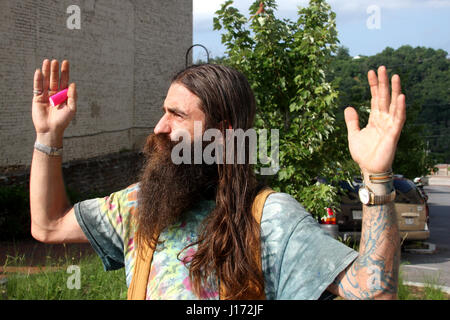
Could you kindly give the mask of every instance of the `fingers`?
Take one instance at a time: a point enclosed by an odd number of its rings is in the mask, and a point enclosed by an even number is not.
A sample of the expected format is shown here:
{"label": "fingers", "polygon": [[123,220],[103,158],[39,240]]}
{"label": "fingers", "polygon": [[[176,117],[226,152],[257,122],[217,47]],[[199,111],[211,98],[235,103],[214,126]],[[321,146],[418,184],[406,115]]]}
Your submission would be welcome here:
{"label": "fingers", "polygon": [[401,93],[401,85],[400,78],[398,75],[394,75],[392,78],[391,82],[392,84],[392,99],[391,97],[392,104],[389,111],[391,116],[395,116],[395,113],[393,109],[395,109],[395,106]]}
{"label": "fingers", "polygon": [[[38,99],[44,99],[43,96],[48,101],[48,97],[56,93],[60,90],[64,89],[68,87],[69,79],[69,70],[70,66],[68,61],[64,60],[61,65],[61,78],[59,75],[59,62],[56,60],[52,60],[51,63],[48,59],[44,59],[42,66],[42,71],[38,69],[35,71],[33,83],[33,90],[42,92],[41,96],[36,94],[33,96]],[[68,92],[68,100],[70,100],[69,108],[74,111],[76,108],[76,89],[75,84],[72,84],[72,88]]]}
{"label": "fingers", "polygon": [[75,83],[71,83],[68,89],[68,97],[67,104],[69,108],[72,112],[76,112],[76,106],[77,96],[76,85]]}
{"label": "fingers", "polygon": [[395,74],[392,78],[391,83],[392,81],[392,101],[397,101],[398,96],[401,94],[401,83],[399,75]]}
{"label": "fingers", "polygon": [[405,95],[401,94],[396,97],[397,98],[395,102],[393,101],[390,112],[391,113],[390,115],[393,120],[393,125],[391,133],[392,133],[392,136],[397,142],[400,137],[401,132],[403,127],[406,120],[406,108]]}
{"label": "fingers", "polygon": [[394,75],[391,80],[392,84],[392,98],[389,91],[389,81],[387,73],[386,67],[382,66],[378,68],[378,75],[372,70],[368,72],[368,77],[372,99],[371,104],[372,110],[377,110],[383,112],[389,112],[392,116],[396,113],[392,110],[391,101],[394,106],[397,102],[397,100],[401,93],[401,83],[399,75]]}
{"label": "fingers", "polygon": [[354,134],[359,132],[360,130],[359,123],[359,119],[358,115],[356,111],[353,107],[347,107],[344,112],[345,120],[349,137]]}
{"label": "fingers", "polygon": [[47,59],[46,58],[43,62],[42,66],[43,80],[43,94],[47,96],[48,92],[50,81],[50,61]]}
{"label": "fingers", "polygon": [[49,102],[45,100],[45,99],[43,87],[44,78],[43,74],[40,69],[36,69],[34,76],[33,83],[33,101],[42,103]]}
{"label": "fingers", "polygon": [[59,62],[56,60],[52,60],[51,65],[50,80],[49,95],[52,95],[58,92],[59,88]]}
{"label": "fingers", "polygon": [[390,100],[389,84],[389,80],[387,75],[387,71],[385,67],[381,66],[378,70],[378,107],[379,111],[385,112],[389,112]]}
{"label": "fingers", "polygon": [[372,70],[371,69],[368,73],[368,80],[370,88],[371,96],[371,109],[374,110],[378,108],[377,106],[378,104],[378,79],[376,73]]}
{"label": "fingers", "polygon": [[69,68],[70,70],[69,62],[66,60],[65,59],[62,63],[61,68],[61,73],[60,86],[59,84],[60,90],[66,89],[68,87],[69,81]]}
{"label": "fingers", "polygon": [[[42,94],[43,88],[43,76],[40,69],[37,69],[35,72],[34,76],[33,85],[33,90],[36,91],[40,91]],[[36,93],[35,96],[37,95]]]}
{"label": "fingers", "polygon": [[401,125],[402,127],[406,120],[406,99],[404,94],[400,94],[397,98],[395,106],[394,115],[395,122],[400,125]]}

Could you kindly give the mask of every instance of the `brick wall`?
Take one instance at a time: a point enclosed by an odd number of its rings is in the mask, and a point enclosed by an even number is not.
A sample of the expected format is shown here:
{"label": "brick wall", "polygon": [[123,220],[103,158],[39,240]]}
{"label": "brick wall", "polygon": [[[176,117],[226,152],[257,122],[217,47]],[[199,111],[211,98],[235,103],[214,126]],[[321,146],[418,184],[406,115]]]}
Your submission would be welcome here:
{"label": "brick wall", "polygon": [[[143,157],[141,153],[129,151],[91,158],[83,160],[74,160],[64,163],[62,168],[66,189],[79,195],[87,195],[91,194],[100,195],[107,195],[113,192],[118,191],[138,181],[143,162]],[[29,191],[30,168],[25,166],[17,166],[15,167],[6,167],[0,168],[0,187],[20,186]]]}
{"label": "brick wall", "polygon": [[[0,167],[17,166],[26,166],[30,165],[35,135],[31,117],[32,82],[35,69],[40,67],[44,58],[63,60],[68,59],[71,64],[71,82],[76,82],[78,90],[78,110],[75,118],[66,131],[64,141],[64,162],[103,156],[125,150],[139,150],[145,137],[149,134],[161,115],[161,106],[169,85],[169,80],[185,63],[185,53],[192,43],[192,0],[72,0],[68,1],[34,0],[1,0],[0,8]],[[70,15],[65,12],[70,5],[78,5],[81,10],[81,30],[71,30],[66,27],[66,21]]]}
{"label": "brick wall", "polygon": [[[75,160],[64,163],[62,170],[67,193],[73,204],[80,201],[105,196],[122,189],[138,181],[143,162],[143,156],[136,152],[121,152],[105,156],[101,156],[85,160]],[[30,228],[29,197],[28,192],[29,188],[30,168],[25,166],[11,166],[0,168],[0,242],[13,240],[30,239]]]}

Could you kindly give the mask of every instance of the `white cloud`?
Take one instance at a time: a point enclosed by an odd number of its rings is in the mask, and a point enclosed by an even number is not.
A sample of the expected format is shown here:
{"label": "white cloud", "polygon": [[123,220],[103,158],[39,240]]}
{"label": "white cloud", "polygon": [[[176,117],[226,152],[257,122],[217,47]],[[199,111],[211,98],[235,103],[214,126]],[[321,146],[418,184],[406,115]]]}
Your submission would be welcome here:
{"label": "white cloud", "polygon": [[[372,5],[376,5],[386,9],[402,9],[425,8],[450,8],[450,0],[364,0],[329,0],[333,10],[338,14],[348,14],[365,12],[368,7]],[[217,11],[226,0],[193,0],[194,20],[200,22],[207,20],[212,21],[215,11]],[[304,6],[308,4],[309,0],[280,0],[277,2],[279,15],[284,17],[290,13],[295,14],[299,5]],[[243,13],[247,15],[249,6],[255,1],[253,0],[235,0],[233,5]]]}
{"label": "white cloud", "polygon": [[[212,30],[212,22],[216,11],[220,9],[225,0],[193,0],[194,27],[197,32],[202,32]],[[277,0],[278,10],[277,15],[280,17],[293,19],[296,15],[298,5],[307,5],[309,1],[307,0]],[[238,9],[243,15],[249,15],[248,9],[255,0],[235,0],[232,5]]]}
{"label": "white cloud", "polygon": [[[450,0],[328,0],[333,10],[337,15],[337,20],[339,25],[366,19],[368,13],[367,10],[370,6],[377,5],[382,10],[392,11],[412,9],[432,9],[441,10],[444,8],[450,8]],[[212,32],[213,28],[213,19],[216,12],[226,0],[193,0],[194,30],[195,33],[205,33]],[[296,20],[299,6],[307,6],[310,0],[277,0],[278,8],[277,17]],[[245,15],[249,15],[248,9],[255,0],[234,0],[233,4],[239,11]]]}
{"label": "white cloud", "polygon": [[404,9],[427,8],[435,8],[450,7],[450,0],[394,0],[396,1],[388,0],[354,0],[350,1],[336,0],[329,0],[329,2],[332,6],[335,11],[340,12],[344,12],[348,13],[353,12],[364,10],[368,7],[372,5],[377,5],[382,8],[391,9]]}
{"label": "white cloud", "polygon": [[195,18],[200,18],[198,19],[206,18],[204,17],[209,18],[214,12],[218,10],[223,2],[223,0],[193,0],[193,10]]}
{"label": "white cloud", "polygon": [[[428,19],[432,19],[433,13],[440,13],[447,12],[450,8],[450,0],[328,0],[337,16],[337,24],[340,31],[345,30],[347,37],[343,37],[349,47],[353,47],[352,38],[357,31],[349,31],[348,26],[353,27],[360,24],[361,28],[365,28],[368,15],[367,10],[371,5],[377,5],[381,8],[384,19],[393,18],[405,20],[405,30],[411,27],[412,22],[408,20],[411,14],[416,14],[422,10],[427,15]],[[193,0],[194,18],[194,40],[202,43],[208,46],[214,56],[223,54],[224,49],[220,42],[220,32],[213,32],[213,18],[225,0]],[[299,5],[304,6],[308,5],[309,0],[277,0],[278,6],[277,18],[297,19],[297,9]],[[233,6],[239,9],[240,12],[248,16],[248,9],[255,0],[234,0]],[[436,40],[441,44],[437,47],[442,47],[443,36]],[[403,44],[406,40],[402,40],[398,42]],[[441,27],[439,30],[445,29],[445,27]],[[386,46],[385,41],[382,46]],[[447,44],[444,48],[448,48]]]}

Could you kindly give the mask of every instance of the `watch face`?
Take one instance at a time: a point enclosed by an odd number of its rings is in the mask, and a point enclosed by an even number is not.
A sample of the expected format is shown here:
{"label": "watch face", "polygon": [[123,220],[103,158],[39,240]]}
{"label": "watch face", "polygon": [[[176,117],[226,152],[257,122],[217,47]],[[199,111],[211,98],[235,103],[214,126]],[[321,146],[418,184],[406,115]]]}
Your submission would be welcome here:
{"label": "watch face", "polygon": [[368,204],[370,199],[369,191],[368,190],[364,188],[360,188],[359,191],[359,195],[360,201],[364,204]]}

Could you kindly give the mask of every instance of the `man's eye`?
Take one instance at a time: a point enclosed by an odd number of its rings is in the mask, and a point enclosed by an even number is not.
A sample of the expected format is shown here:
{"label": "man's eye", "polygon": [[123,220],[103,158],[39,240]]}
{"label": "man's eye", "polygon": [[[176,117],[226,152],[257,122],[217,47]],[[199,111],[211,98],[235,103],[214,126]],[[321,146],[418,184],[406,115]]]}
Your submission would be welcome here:
{"label": "man's eye", "polygon": [[183,119],[185,118],[183,114],[179,113],[174,110],[168,110],[169,114],[175,117]]}

